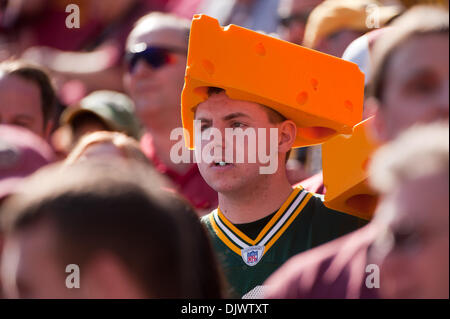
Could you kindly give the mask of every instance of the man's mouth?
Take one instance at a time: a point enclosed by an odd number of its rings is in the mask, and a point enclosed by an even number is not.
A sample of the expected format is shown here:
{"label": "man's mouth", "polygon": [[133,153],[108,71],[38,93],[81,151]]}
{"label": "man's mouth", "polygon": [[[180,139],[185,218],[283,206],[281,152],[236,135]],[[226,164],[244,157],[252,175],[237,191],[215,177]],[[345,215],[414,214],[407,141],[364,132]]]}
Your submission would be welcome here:
{"label": "man's mouth", "polygon": [[224,161],[216,161],[212,163],[211,162],[211,166],[216,167],[227,167],[233,165],[230,163],[228,163]]}

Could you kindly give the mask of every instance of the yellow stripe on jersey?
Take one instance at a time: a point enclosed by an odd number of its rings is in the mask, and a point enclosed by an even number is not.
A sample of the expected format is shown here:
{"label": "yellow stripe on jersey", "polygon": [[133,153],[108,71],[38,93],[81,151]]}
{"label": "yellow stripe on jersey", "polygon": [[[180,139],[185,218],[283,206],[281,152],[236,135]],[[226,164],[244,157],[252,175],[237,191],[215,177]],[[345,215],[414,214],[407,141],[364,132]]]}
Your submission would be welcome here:
{"label": "yellow stripe on jersey", "polygon": [[302,211],[305,206],[313,196],[311,193],[308,193],[305,198],[296,210],[290,217],[288,220],[282,227],[272,238],[265,246],[264,254],[273,246],[278,239],[286,230],[297,217],[301,211]]}
{"label": "yellow stripe on jersey", "polygon": [[285,212],[287,208],[292,202],[297,195],[304,189],[300,185],[300,187],[294,189],[291,193],[288,198],[283,204],[277,212],[271,219],[254,240],[251,239],[246,235],[242,232],[227,219],[220,210],[218,207],[218,215],[220,219],[229,229],[231,231],[238,237],[250,245],[254,246],[262,239],[271,228],[281,217]]}
{"label": "yellow stripe on jersey", "polygon": [[211,225],[214,230],[216,234],[226,246],[236,253],[236,254],[241,255],[241,249],[235,245],[225,236],[216,223],[214,219],[213,213],[210,213],[210,217],[209,215]]}

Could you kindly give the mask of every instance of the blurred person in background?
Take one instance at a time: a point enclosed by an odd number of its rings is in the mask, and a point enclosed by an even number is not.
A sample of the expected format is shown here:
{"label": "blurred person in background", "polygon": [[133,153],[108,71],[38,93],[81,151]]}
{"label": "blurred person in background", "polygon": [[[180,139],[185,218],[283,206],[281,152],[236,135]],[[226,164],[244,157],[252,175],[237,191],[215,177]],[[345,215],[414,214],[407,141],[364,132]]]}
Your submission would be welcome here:
{"label": "blurred person in background", "polygon": [[447,122],[438,124],[411,128],[392,143],[379,150],[373,160],[371,167],[371,183],[384,197],[378,209],[376,220],[384,231],[380,231],[372,248],[369,252],[369,262],[380,266],[380,294],[382,298],[449,299],[449,127]]}
{"label": "blurred person in background", "polygon": [[124,77],[125,86],[135,105],[136,113],[145,130],[144,134],[141,139],[141,146],[144,152],[158,171],[167,176],[177,187],[180,193],[184,195],[202,215],[217,205],[218,201],[216,192],[205,183],[193,159],[193,152],[189,151],[192,159],[191,163],[174,163],[170,157],[170,152],[176,141],[170,140],[170,135],[173,129],[182,127],[180,108],[186,63],[190,24],[189,20],[179,18],[173,15],[158,13],[152,13],[139,20],[128,38],[126,58],[127,64],[127,71]]}
{"label": "blurred person in background", "polygon": [[278,32],[282,39],[300,45],[303,43],[304,34],[308,18],[313,9],[323,1],[321,0],[280,0],[278,9],[279,21],[279,25]]}
{"label": "blurred person in background", "polygon": [[[0,210],[5,199],[12,195],[19,186],[23,179],[42,167],[51,163],[54,159],[54,154],[50,147],[43,139],[26,129],[20,127],[9,125],[0,125]],[[0,258],[3,245],[3,234],[0,229]],[[0,281],[0,298],[2,297],[1,280]]]}
{"label": "blurred person in background", "polygon": [[[131,30],[134,22],[140,17],[152,10],[162,10],[165,4],[165,0],[118,0],[114,1],[104,0],[80,0],[75,2],[70,0],[9,0],[10,6],[15,8],[15,22],[10,22],[4,31],[6,35],[6,49],[11,48],[10,56],[19,56],[31,62],[45,67],[51,71],[52,75],[57,81],[58,95],[65,105],[76,102],[85,95],[95,90],[104,89],[123,91],[122,80],[122,59],[125,47],[126,37]],[[69,5],[77,5],[79,9],[79,28],[66,26],[66,20],[77,21],[77,17],[71,20],[74,12],[67,9]]]}
{"label": "blurred person in background", "polygon": [[55,108],[56,102],[55,93],[49,78],[43,70],[37,67],[26,64],[21,61],[5,61],[0,64],[0,124],[10,124],[24,127],[47,140],[55,123]]}
{"label": "blurred person in background", "polygon": [[141,127],[134,113],[134,105],[131,99],[124,94],[118,92],[105,90],[95,91],[83,98],[80,102],[68,107],[61,116],[61,126],[58,131],[53,136],[53,144],[67,154],[78,142],[85,134],[97,131],[111,131],[122,132],[138,141],[141,134]]}
{"label": "blurred person in background", "polygon": [[269,34],[277,31],[278,22],[277,9],[279,0],[203,0],[197,9],[197,13],[201,14],[205,14],[218,19],[220,25],[234,24],[242,27],[256,31],[262,31]]}
{"label": "blurred person in background", "polygon": [[105,131],[97,131],[83,136],[77,145],[73,149],[64,162],[67,165],[72,165],[76,162],[93,159],[103,159],[107,161],[112,158],[115,158],[140,162],[141,163],[150,166],[150,163],[144,153],[141,151],[139,143],[134,139],[122,133]]}
{"label": "blurred person in background", "polygon": [[[18,193],[8,199],[2,208],[2,225],[6,235],[1,271],[6,298],[81,298],[85,299],[169,298],[223,298],[223,279],[205,230],[191,207],[174,193],[164,190],[165,181],[154,171],[137,163],[129,167],[118,161],[100,162],[91,161],[68,167],[55,166],[44,169],[22,184]],[[68,264],[78,266],[80,278],[67,278],[71,274],[66,273]]]}
{"label": "blurred person in background", "polygon": [[[345,50],[352,41],[361,36],[372,29],[383,27],[391,20],[401,13],[401,7],[394,5],[385,6],[375,0],[342,0],[338,1],[332,0],[326,0],[316,7],[311,13],[308,19],[305,32],[303,44],[305,46],[337,57],[341,57]],[[373,14],[373,19],[369,15]],[[371,10],[377,10],[373,12]]]}
{"label": "blurred person in background", "polygon": [[[369,92],[370,96],[366,101],[376,112],[374,122],[373,133],[380,142],[390,142],[405,130],[418,123],[430,123],[449,119],[449,15],[448,10],[431,6],[417,6],[409,10],[392,23],[393,32],[386,32],[376,41],[373,54],[373,75]],[[376,289],[369,289],[365,284],[368,249],[372,246],[379,231],[378,223],[370,222],[367,226],[344,237],[305,253],[292,258],[265,283],[268,287],[266,298],[375,298],[379,296]]]}

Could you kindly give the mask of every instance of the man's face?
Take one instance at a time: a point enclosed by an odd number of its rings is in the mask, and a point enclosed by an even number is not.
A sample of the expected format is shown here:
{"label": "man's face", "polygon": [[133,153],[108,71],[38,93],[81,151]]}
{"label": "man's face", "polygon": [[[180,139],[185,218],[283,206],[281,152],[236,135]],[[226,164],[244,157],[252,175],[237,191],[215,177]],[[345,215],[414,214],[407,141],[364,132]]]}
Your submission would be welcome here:
{"label": "man's face", "polygon": [[32,131],[38,135],[45,138],[45,132],[43,115],[42,111],[40,90],[39,90],[38,86],[31,82],[16,76],[4,76],[0,75],[0,124],[6,124],[22,126]]}
{"label": "man's face", "polygon": [[57,260],[55,243],[57,238],[53,231],[47,223],[40,223],[40,224],[29,228],[24,231],[20,231],[8,237],[5,242],[1,267],[1,280],[4,286],[5,297],[10,298],[76,298],[79,289],[68,289],[66,286],[66,278],[69,274],[65,273],[65,266]]}
{"label": "man's face", "polygon": [[[196,110],[195,119],[201,122],[201,127],[202,135],[210,133],[213,128],[220,131],[222,139],[217,143],[217,139],[205,140],[201,141],[200,149],[203,154],[206,146],[211,147],[211,143],[219,149],[222,149],[222,158],[214,158],[213,162],[208,164],[203,160],[198,163],[199,170],[207,183],[215,190],[220,193],[235,192],[241,190],[247,190],[251,185],[259,183],[268,176],[260,173],[260,167],[269,165],[267,163],[262,165],[258,153],[259,148],[258,140],[261,139],[266,151],[265,154],[270,154],[269,150],[276,153],[276,160],[278,166],[278,152],[277,145],[270,145],[270,128],[278,128],[278,124],[272,124],[269,120],[267,112],[262,105],[251,102],[230,99],[224,92],[217,94],[213,94],[204,102],[198,105]],[[225,143],[226,128],[234,130],[238,128],[244,130],[249,129],[255,132],[255,140],[256,145],[251,145],[250,138],[245,138],[241,146],[239,146],[236,139],[232,142],[228,139]],[[221,161],[226,162],[225,157],[227,147],[233,150],[233,163],[228,163],[224,167],[217,164]],[[243,153],[244,163],[237,163],[236,152]],[[258,128],[263,128],[265,133],[265,139],[258,134]],[[249,152],[255,152],[255,161],[250,161]],[[196,142],[196,151],[199,152],[199,147]],[[276,140],[278,143],[278,134]]]}
{"label": "man's face", "polygon": [[448,175],[435,175],[407,183],[386,198],[383,210],[384,215],[388,211],[387,233],[380,240],[378,244],[382,246],[380,257],[374,261],[380,265],[380,293],[385,298],[449,298],[449,188]]}
{"label": "man's face", "polygon": [[309,15],[314,8],[321,3],[321,0],[281,0],[279,5],[280,23],[279,33],[282,38],[287,41],[297,44],[302,45],[305,30],[307,19]]}
{"label": "man's face", "polygon": [[431,35],[415,36],[402,45],[393,55],[386,69],[384,88],[384,93],[378,113],[383,127],[379,129],[381,138],[385,140],[390,140],[410,126],[418,122],[425,123],[449,118],[449,43],[448,34],[433,34]]}
{"label": "man's face", "polygon": [[184,76],[186,64],[186,54],[181,52],[185,49],[187,53],[187,44],[180,31],[172,29],[162,28],[154,23],[145,32],[137,33],[132,33],[127,44],[127,50],[131,51],[144,42],[148,47],[166,48],[167,49],[174,48],[178,51],[170,53],[170,62],[155,69],[141,58],[132,71],[128,69],[124,77],[124,83],[130,96],[134,100],[137,114],[144,123],[146,119],[162,112],[169,114],[178,115],[181,101],[181,93],[184,83]]}

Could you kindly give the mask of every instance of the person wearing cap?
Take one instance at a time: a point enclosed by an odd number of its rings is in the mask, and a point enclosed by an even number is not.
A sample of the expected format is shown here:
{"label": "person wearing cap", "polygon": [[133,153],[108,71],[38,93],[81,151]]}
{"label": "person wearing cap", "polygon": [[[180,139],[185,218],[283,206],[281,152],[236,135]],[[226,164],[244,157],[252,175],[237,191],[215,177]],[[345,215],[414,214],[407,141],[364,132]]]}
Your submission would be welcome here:
{"label": "person wearing cap", "polygon": [[[303,45],[337,57],[341,57],[348,45],[354,40],[372,29],[382,27],[391,20],[401,13],[402,7],[395,5],[385,5],[375,0],[342,0],[338,1],[332,0],[326,0],[319,5],[311,12],[306,26]],[[373,9],[373,19],[370,15]]]}
{"label": "person wearing cap", "polygon": [[[0,208],[5,200],[14,193],[24,179],[42,167],[50,163],[54,160],[54,155],[52,149],[44,140],[27,129],[16,126],[0,124]],[[0,257],[2,252],[3,242],[3,236],[0,231]],[[2,292],[0,288],[0,299]]]}
{"label": "person wearing cap", "polygon": [[197,165],[190,163],[174,163],[170,157],[170,150],[176,142],[170,139],[172,130],[182,126],[179,111],[181,90],[182,92],[189,35],[189,20],[172,15],[153,12],[143,17],[136,23],[135,27],[128,37],[126,58],[127,70],[124,76],[125,88],[135,104],[137,115],[144,128],[144,133],[140,141],[142,149],[157,170],[171,180],[181,194],[197,209],[198,213],[202,215],[217,205],[217,193],[207,185],[200,174]]}
{"label": "person wearing cap", "polygon": [[[337,80],[330,78],[329,73],[318,73],[304,65],[305,60],[326,64],[331,69],[342,68],[342,72],[348,72],[349,80],[355,80],[355,88],[362,87],[363,79],[356,66],[333,57],[297,46],[275,38],[232,25],[222,28],[215,19],[200,14],[193,19],[185,86],[182,95],[182,112],[186,145],[194,149],[197,154],[205,154],[210,148],[227,151],[228,142],[222,138],[231,131],[239,134],[239,130],[258,131],[258,146],[271,144],[269,140],[276,141],[269,147],[274,154],[275,169],[265,172],[262,158],[255,161],[246,160],[256,151],[248,141],[240,147],[233,143],[232,154],[244,153],[244,162],[240,162],[234,157],[228,160],[226,155],[214,154],[211,160],[197,158],[199,169],[206,182],[219,194],[219,207],[202,218],[219,256],[234,297],[253,298],[260,297],[264,290],[263,281],[293,255],[329,241],[356,229],[366,223],[360,219],[325,207],[321,198],[300,187],[293,189],[286,175],[286,158],[291,149],[309,143],[313,140],[317,143],[333,135],[335,130],[319,125],[326,116],[333,121],[325,109],[321,116],[304,114],[311,109],[303,109],[307,98],[306,91],[298,96],[297,86],[283,83],[286,67],[294,73],[302,68],[305,78],[315,75],[323,83],[316,101],[327,98],[326,90],[340,85]],[[349,129],[360,116],[358,103],[362,103],[362,93],[343,87],[342,94],[355,103],[355,108],[347,111],[347,124]],[[272,56],[283,56],[289,63],[282,65],[275,59],[255,60],[261,57],[266,57],[265,52],[272,52]],[[259,132],[276,132],[275,139]],[[210,141],[208,134],[223,136]],[[242,46],[238,53],[234,51],[235,46]],[[335,108],[346,107],[332,103]],[[310,91],[315,92],[313,84]]]}
{"label": "person wearing cap", "polygon": [[61,116],[61,126],[69,128],[71,138],[69,150],[80,140],[80,138],[88,133],[98,131],[114,131],[121,132],[139,141],[141,133],[140,125],[134,113],[134,106],[132,100],[124,94],[118,92],[106,90],[102,90],[93,92],[84,98],[77,104],[68,108]]}
{"label": "person wearing cap", "polygon": [[[449,73],[448,65],[449,45],[448,33],[449,29],[448,10],[430,6],[419,6],[411,9],[394,21],[391,26],[394,31],[381,34],[374,45],[372,75],[368,98],[365,103],[375,111],[373,132],[379,141],[385,143],[393,140],[404,131],[418,123],[428,123],[438,121],[449,121],[449,97],[448,93]],[[380,231],[377,214],[369,224],[363,228],[327,244],[294,257],[267,280],[266,298],[379,298],[379,290],[366,285],[368,258],[368,253]]]}

